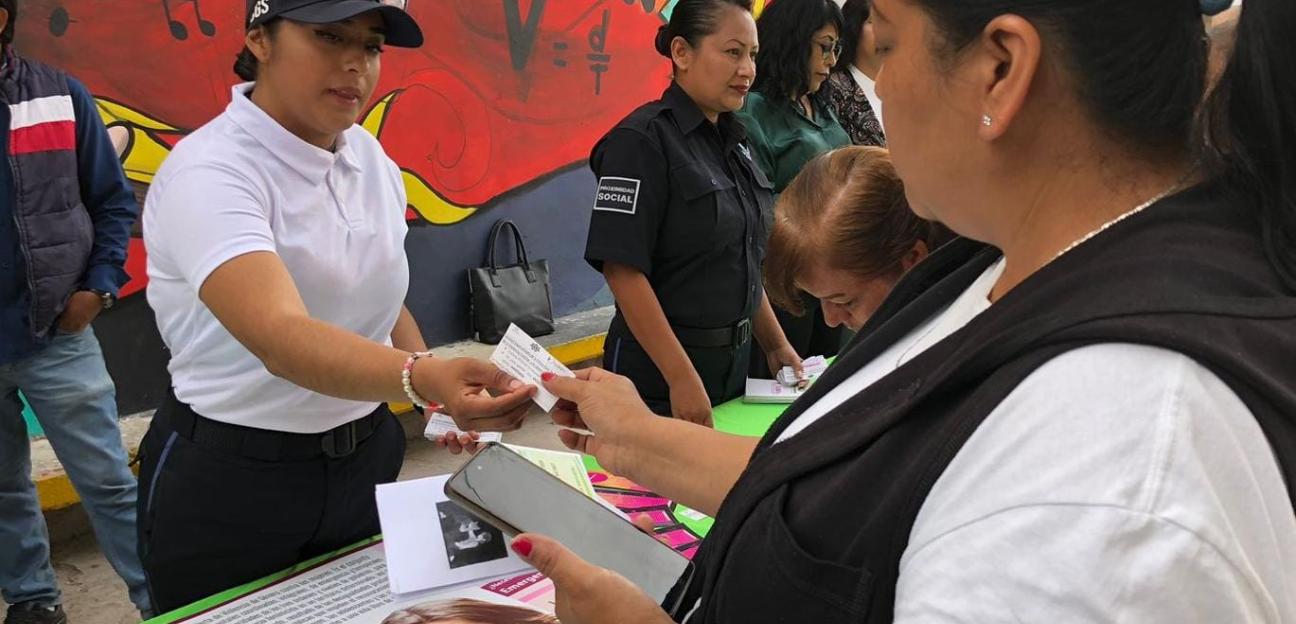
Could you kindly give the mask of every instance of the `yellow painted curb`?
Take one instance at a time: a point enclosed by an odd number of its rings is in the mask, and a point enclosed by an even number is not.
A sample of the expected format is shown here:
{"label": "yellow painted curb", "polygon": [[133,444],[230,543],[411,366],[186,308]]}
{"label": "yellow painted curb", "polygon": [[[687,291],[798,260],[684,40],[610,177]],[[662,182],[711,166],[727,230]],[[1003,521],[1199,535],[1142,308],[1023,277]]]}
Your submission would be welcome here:
{"label": "yellow painted curb", "polygon": [[[79,497],[69,479],[65,473],[52,473],[36,480],[35,484],[42,511],[52,511],[69,507],[80,502]],[[138,465],[131,465],[131,472],[138,475]],[[137,449],[130,449],[128,456],[133,458]]]}
{"label": "yellow painted curb", "polygon": [[35,483],[42,510],[51,511],[68,507],[79,502],[79,498],[67,476],[61,472],[38,479]]}
{"label": "yellow painted curb", "polygon": [[593,359],[601,357],[603,353],[603,346],[607,333],[601,333],[589,337],[551,347],[549,350],[552,355],[566,366],[570,366]]}
{"label": "yellow painted curb", "polygon": [[[36,487],[42,510],[46,512],[65,508],[79,503],[79,497],[65,473],[53,473],[36,480]],[[569,366],[600,357],[603,351],[603,345],[606,334],[602,333],[578,340],[557,345],[549,349],[550,353],[563,364]],[[393,404],[389,407],[397,414],[412,411],[412,404]],[[133,448],[129,450],[129,456],[133,458],[137,450]],[[132,472],[138,473],[138,466],[132,466]]]}

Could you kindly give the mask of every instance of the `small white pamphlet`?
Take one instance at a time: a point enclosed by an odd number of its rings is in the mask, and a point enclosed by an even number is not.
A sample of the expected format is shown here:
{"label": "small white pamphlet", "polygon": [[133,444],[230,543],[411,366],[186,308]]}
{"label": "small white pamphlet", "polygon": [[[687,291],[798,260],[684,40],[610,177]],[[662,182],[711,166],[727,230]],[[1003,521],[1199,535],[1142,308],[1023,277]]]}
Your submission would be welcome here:
{"label": "small white pamphlet", "polygon": [[551,411],[559,399],[543,387],[541,375],[546,372],[565,377],[574,377],[573,373],[553,356],[541,345],[514,324],[511,325],[489,360],[505,372],[523,383],[537,385],[538,391],[533,400],[546,412]]}
{"label": "small white pamphlet", "polygon": [[[448,499],[443,490],[451,475],[439,476],[377,485],[376,497],[386,551],[388,580],[391,592],[396,594],[433,589],[484,578],[503,575],[526,569],[527,565],[509,550],[507,540],[501,531]],[[621,515],[625,515],[598,496],[594,490],[580,454],[512,445],[505,445],[533,463]]]}
{"label": "small white pamphlet", "polygon": [[806,390],[795,386],[785,385],[776,380],[747,378],[746,382],[745,393],[742,401],[746,403],[769,404],[790,404]]}
{"label": "small white pamphlet", "polygon": [[558,451],[508,444],[504,444],[507,447],[592,499],[599,499],[590,481],[581,454],[563,451]]}
{"label": "small white pamphlet", "polygon": [[450,475],[377,485],[376,495],[386,554],[389,589],[394,595],[448,586],[484,578],[496,577],[527,569],[528,565],[512,553],[503,532],[448,499],[442,490]]}
{"label": "small white pamphlet", "polygon": [[796,386],[803,382],[809,382],[818,378],[828,367],[828,361],[822,356],[814,356],[805,359],[802,363],[803,376],[798,377],[791,366],[786,366],[778,372],[777,380],[784,385],[789,386]]}
{"label": "small white pamphlet", "polygon": [[[435,412],[431,415],[423,436],[430,441],[436,441],[444,438],[447,433],[463,434],[451,417],[439,412]],[[480,432],[478,443],[502,442],[502,432]]]}

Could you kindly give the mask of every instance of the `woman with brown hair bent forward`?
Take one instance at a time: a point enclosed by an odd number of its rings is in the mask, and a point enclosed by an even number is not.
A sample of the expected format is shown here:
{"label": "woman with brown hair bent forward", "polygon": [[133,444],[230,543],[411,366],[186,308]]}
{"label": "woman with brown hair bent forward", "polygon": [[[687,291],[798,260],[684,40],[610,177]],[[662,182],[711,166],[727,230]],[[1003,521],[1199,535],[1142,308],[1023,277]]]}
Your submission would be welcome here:
{"label": "woman with brown hair bent forward", "polygon": [[904,196],[904,188],[885,149],[873,147],[844,147],[822,155],[809,162],[779,197],[765,264],[766,289],[773,303],[796,315],[805,314],[803,293],[818,299],[826,325],[859,331],[905,274],[953,236],[943,225],[922,219],[912,212]]}

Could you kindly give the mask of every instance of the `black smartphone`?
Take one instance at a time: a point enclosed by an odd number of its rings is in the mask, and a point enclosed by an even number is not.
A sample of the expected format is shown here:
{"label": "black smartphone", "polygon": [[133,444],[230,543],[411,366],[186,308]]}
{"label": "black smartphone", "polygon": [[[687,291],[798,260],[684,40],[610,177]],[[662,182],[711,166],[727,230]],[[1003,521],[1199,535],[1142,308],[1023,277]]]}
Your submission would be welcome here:
{"label": "black smartphone", "polygon": [[484,446],[447,481],[444,491],[449,498],[508,534],[537,533],[553,538],[589,562],[621,574],[660,603],[682,575],[692,572],[691,562],[678,552],[653,538],[625,519],[505,446],[494,442]]}

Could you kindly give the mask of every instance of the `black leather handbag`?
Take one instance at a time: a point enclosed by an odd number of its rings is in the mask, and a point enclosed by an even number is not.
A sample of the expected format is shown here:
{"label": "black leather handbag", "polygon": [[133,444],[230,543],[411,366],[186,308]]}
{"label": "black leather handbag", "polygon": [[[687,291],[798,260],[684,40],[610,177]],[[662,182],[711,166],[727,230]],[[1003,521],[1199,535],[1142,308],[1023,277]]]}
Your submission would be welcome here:
{"label": "black leather handbag", "polygon": [[[470,316],[477,341],[492,344],[500,343],[511,322],[533,337],[554,333],[554,326],[547,260],[529,261],[520,231],[512,221],[502,218],[494,224],[490,233],[486,260],[482,268],[469,269]],[[497,242],[505,229],[511,230],[515,243],[517,263],[499,267],[496,257]]]}

